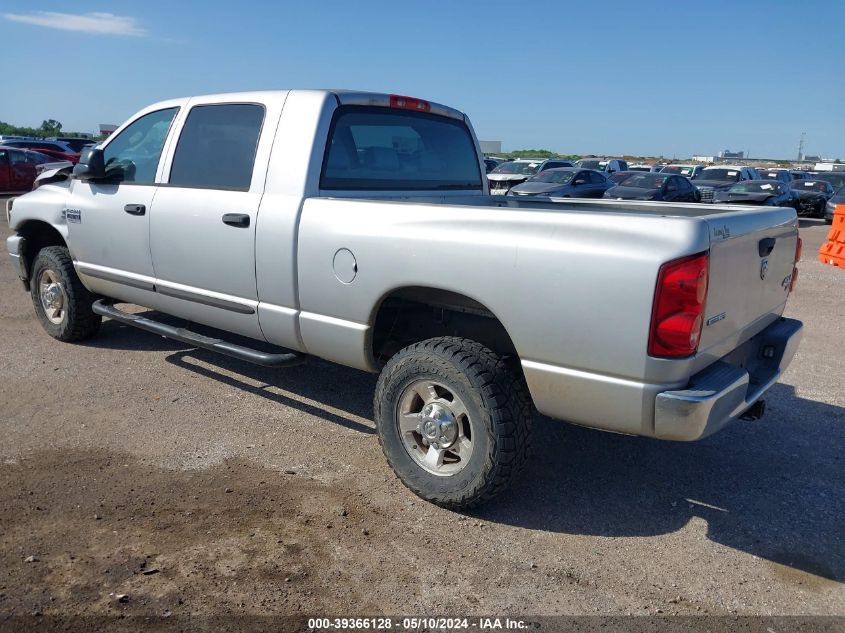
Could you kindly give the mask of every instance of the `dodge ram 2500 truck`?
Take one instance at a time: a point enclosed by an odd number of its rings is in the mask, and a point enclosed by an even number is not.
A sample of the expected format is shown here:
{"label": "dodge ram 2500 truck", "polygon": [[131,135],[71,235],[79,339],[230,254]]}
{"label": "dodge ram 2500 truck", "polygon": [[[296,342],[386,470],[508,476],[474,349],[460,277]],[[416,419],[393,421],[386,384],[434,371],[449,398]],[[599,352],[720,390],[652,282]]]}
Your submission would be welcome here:
{"label": "dodge ram 2500 truck", "polygon": [[[8,251],[45,330],[59,341],[77,341],[96,335],[103,316],[161,335],[271,367],[291,367],[312,356],[380,374],[374,400],[375,422],[386,459],[403,483],[426,500],[454,509],[470,507],[500,492],[526,462],[533,410],[562,420],[621,433],[684,441],[706,437],[738,417],[757,418],[762,414],[762,398],[791,361],[800,338],[802,323],[780,317],[795,280],[800,243],[794,209],[553,199],[542,202],[489,196],[480,150],[467,116],[454,109],[411,97],[341,91],[293,90],[216,95],[164,101],[141,110],[99,147],[86,150],[78,166],[44,173],[43,185],[12,202]],[[216,336],[169,324],[155,315],[163,313],[214,329]],[[152,311],[126,311],[119,304],[136,304]]]}

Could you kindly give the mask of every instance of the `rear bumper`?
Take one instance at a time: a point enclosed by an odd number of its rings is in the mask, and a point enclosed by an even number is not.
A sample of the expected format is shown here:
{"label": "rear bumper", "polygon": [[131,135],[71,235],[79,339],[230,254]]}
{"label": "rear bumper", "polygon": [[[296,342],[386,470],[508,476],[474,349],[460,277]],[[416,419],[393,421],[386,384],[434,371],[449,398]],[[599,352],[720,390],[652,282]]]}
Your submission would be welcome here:
{"label": "rear bumper", "polygon": [[671,440],[686,441],[698,440],[716,432],[744,413],[776,383],[791,361],[800,342],[803,326],[799,320],[781,318],[748,342],[747,348],[737,364],[723,360],[718,361],[692,377],[688,386],[682,390],[672,390],[659,393],[656,398],[654,424],[655,437]]}
{"label": "rear bumper", "polygon": [[674,383],[652,383],[599,374],[526,360],[522,360],[522,368],[537,410],[544,415],[582,425],[615,432],[680,441],[692,441],[703,438],[719,430],[748,410],[777,381],[792,359],[799,344],[803,327],[801,321],[780,318],[734,350],[687,380]]}

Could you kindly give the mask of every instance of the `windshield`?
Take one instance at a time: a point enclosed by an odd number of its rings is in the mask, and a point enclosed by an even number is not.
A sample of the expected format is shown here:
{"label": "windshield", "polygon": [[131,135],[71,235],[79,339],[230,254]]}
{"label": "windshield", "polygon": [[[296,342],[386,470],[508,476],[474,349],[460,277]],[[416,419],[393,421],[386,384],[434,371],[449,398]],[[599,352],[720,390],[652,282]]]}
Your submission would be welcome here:
{"label": "windshield", "polygon": [[530,179],[530,182],[566,184],[571,181],[575,173],[574,171],[566,170],[560,170],[552,169],[544,172]]}
{"label": "windshield", "polygon": [[778,189],[777,184],[768,182],[750,181],[747,181],[733,185],[729,190],[730,193],[767,193],[774,194],[778,193]]}
{"label": "windshield", "polygon": [[662,173],[640,173],[629,176],[621,182],[620,186],[648,189],[657,189],[663,186],[669,176]]}
{"label": "windshield", "polygon": [[531,175],[536,173],[540,164],[535,162],[506,162],[495,168],[491,173],[497,174],[512,174]]}
{"label": "windshield", "polygon": [[808,191],[813,191],[826,192],[828,184],[826,181],[797,181],[792,184],[794,188],[803,190]]}
{"label": "windshield", "polygon": [[775,171],[764,171],[758,170],[758,173],[761,179],[768,180],[779,180],[779,173]]}
{"label": "windshield", "polygon": [[818,174],[812,177],[818,178],[831,183],[835,187],[840,187],[845,185],[845,172]]}
{"label": "windshield", "polygon": [[707,180],[728,181],[732,181],[736,182],[740,180],[740,171],[735,169],[711,168],[706,168],[694,180]]}
{"label": "windshield", "polygon": [[688,177],[692,176],[695,170],[695,166],[684,166],[670,165],[661,170],[661,173],[675,174],[679,174]]}
{"label": "windshield", "polygon": [[581,160],[576,164],[580,167],[586,169],[593,169],[603,171],[606,164],[607,163],[603,164],[603,161],[597,160]]}

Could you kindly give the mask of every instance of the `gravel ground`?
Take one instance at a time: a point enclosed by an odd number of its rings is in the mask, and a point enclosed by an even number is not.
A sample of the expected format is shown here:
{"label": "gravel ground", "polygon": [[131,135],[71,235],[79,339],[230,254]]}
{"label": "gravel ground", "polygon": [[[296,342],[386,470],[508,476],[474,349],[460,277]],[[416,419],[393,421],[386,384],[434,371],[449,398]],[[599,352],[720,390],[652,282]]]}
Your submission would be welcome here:
{"label": "gravel ground", "polygon": [[4,252],[0,265],[0,613],[58,615],[145,614],[501,614],[845,614],[845,327],[845,271],[815,261],[828,227],[806,219],[804,261],[786,314],[806,322],[805,339],[789,371],[768,397],[769,410],[762,422],[740,423],[698,444],[675,444],[593,431],[542,418],[536,420],[535,456],[525,477],[508,493],[472,515],[449,512],[419,501],[394,478],[378,447],[371,418],[375,376],[317,361],[289,370],[266,370],[106,322],[98,339],[79,345],[57,343],[43,332]]}

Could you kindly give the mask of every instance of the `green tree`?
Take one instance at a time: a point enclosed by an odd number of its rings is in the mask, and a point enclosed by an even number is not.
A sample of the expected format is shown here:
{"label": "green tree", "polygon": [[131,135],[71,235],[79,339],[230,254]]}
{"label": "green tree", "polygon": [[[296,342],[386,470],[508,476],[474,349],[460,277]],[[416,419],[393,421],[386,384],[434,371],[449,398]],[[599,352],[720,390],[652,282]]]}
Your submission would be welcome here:
{"label": "green tree", "polygon": [[56,120],[50,119],[48,120],[44,120],[39,128],[39,132],[44,136],[58,136],[61,132],[62,124]]}

